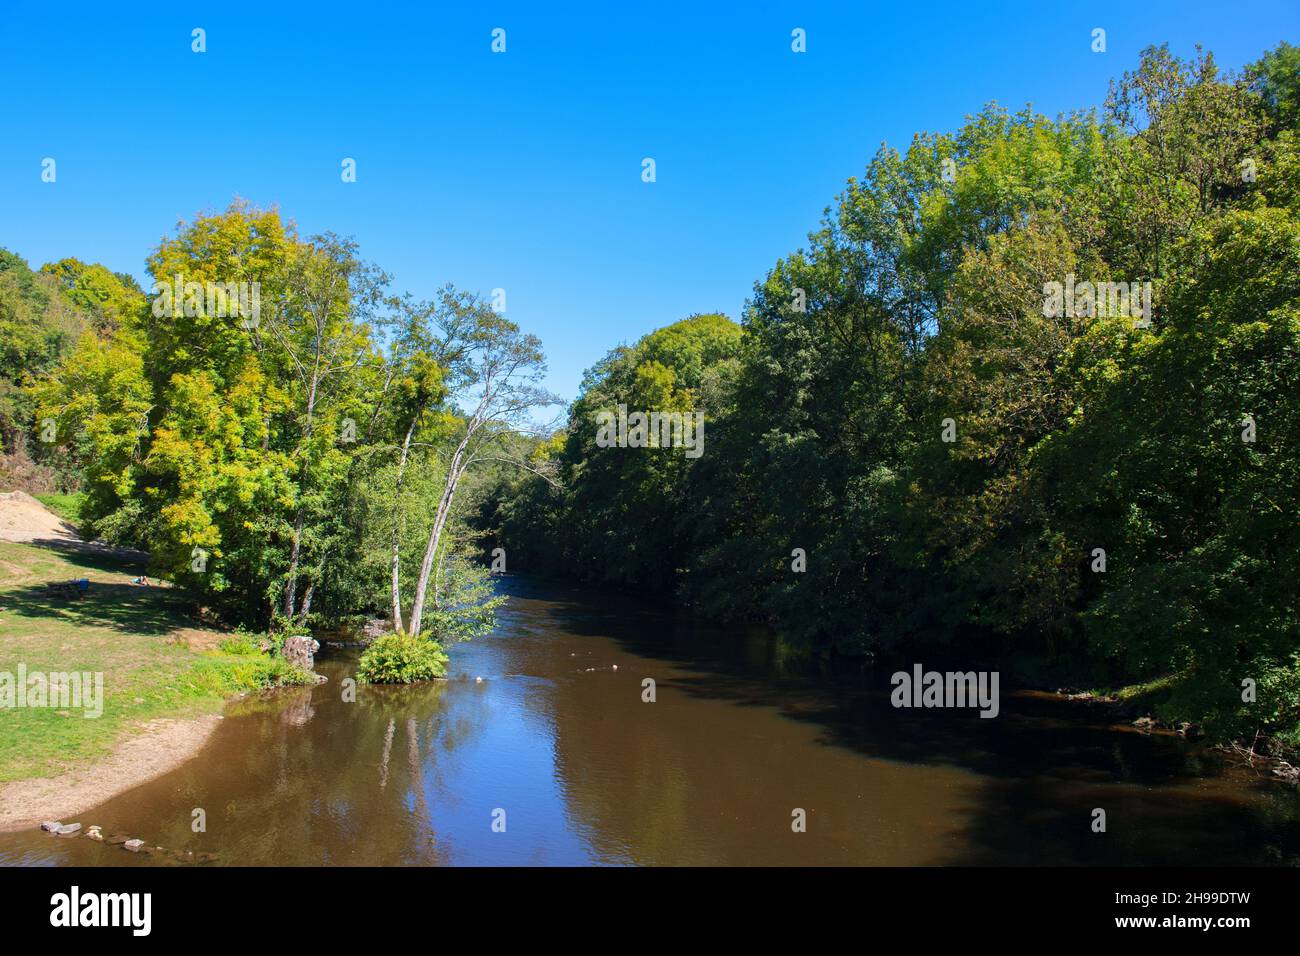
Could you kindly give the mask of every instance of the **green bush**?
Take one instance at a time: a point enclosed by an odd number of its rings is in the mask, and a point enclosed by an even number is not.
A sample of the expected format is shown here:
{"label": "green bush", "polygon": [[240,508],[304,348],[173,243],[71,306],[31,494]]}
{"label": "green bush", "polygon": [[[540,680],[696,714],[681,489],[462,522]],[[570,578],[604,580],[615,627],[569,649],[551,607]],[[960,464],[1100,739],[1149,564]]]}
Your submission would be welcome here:
{"label": "green bush", "polygon": [[257,656],[263,653],[259,639],[253,634],[238,630],[234,636],[221,640],[218,646],[223,653],[236,656]]}
{"label": "green bush", "polygon": [[[1171,721],[1187,720],[1197,724],[1209,739],[1216,742],[1234,739],[1249,742],[1259,737],[1271,740],[1293,755],[1300,749],[1300,652],[1281,660],[1260,656],[1247,663],[1226,669],[1189,671],[1173,684],[1167,699],[1156,708],[1157,715]],[[1256,700],[1248,702],[1242,700],[1243,689],[1240,683],[1245,677],[1256,681]]]}
{"label": "green bush", "polygon": [[401,634],[388,634],[374,641],[359,659],[357,673],[361,683],[409,683],[439,678],[445,675],[449,658],[440,645],[427,637]]}
{"label": "green bush", "polygon": [[317,676],[292,664],[280,655],[284,637],[253,632],[240,627],[230,636],[222,639],[218,645],[219,653],[227,658],[200,664],[191,675],[191,682],[196,681],[212,692],[228,693],[287,686],[299,686],[314,683]]}
{"label": "green bush", "polygon": [[191,693],[222,695],[281,687],[312,685],[316,681],[315,675],[295,666],[282,658],[266,656],[260,653],[256,656],[236,655],[234,659],[209,658],[197,662],[182,678],[183,686]]}

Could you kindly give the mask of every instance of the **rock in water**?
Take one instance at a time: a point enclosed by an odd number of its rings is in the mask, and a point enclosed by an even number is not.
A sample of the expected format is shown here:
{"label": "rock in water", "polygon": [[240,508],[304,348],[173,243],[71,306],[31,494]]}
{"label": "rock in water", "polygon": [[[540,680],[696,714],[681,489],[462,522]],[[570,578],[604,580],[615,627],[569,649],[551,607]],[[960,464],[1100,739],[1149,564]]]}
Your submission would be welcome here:
{"label": "rock in water", "polygon": [[65,836],[75,834],[81,830],[81,823],[72,823],[74,824],[61,825],[54,831],[59,835]]}
{"label": "rock in water", "polygon": [[46,821],[41,823],[40,827],[43,831],[54,832],[58,830],[58,828],[62,826],[61,822],[57,821]]}
{"label": "rock in water", "polygon": [[124,848],[133,852],[138,852],[144,845],[144,841],[140,839],[129,839],[123,844]]}
{"label": "rock in water", "polygon": [[285,639],[282,651],[282,656],[291,663],[305,670],[314,670],[314,655],[320,648],[320,644],[308,635],[291,635]]}

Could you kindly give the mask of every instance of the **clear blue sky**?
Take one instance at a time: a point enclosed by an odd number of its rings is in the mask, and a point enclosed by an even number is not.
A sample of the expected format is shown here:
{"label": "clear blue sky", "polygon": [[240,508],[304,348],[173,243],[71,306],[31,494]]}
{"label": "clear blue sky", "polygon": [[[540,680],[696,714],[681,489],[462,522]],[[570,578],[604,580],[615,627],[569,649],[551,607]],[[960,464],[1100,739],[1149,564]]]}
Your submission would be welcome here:
{"label": "clear blue sky", "polygon": [[[425,297],[447,280],[470,290],[507,289],[509,315],[546,343],[552,389],[572,399],[583,371],[614,345],[695,312],[724,311],[736,319],[752,286],[779,257],[800,246],[848,177],[858,174],[883,140],[904,147],[916,130],[951,130],[988,100],[1048,113],[1101,104],[1109,78],[1135,66],[1140,48],[1165,40],[1181,56],[1201,41],[1226,68],[1239,68],[1282,40],[1300,42],[1300,5],[1293,0],[990,4],[971,0],[907,3],[563,4],[449,4],[313,3],[285,11],[276,3],[44,4],[7,1],[0,17],[0,65],[6,90],[0,121],[0,242],[34,265],[71,255],[145,278],[143,259],[160,238],[197,211],[224,208],[235,195],[280,208],[306,235],[328,229],[357,238],[364,254],[394,274],[397,287]],[[57,159],[58,183],[40,182],[41,159]],[[357,159],[358,182],[340,182],[341,158]],[[791,29],[807,29],[808,53],[791,53]],[[507,30],[507,53],[490,53],[492,28]],[[1107,29],[1107,53],[1090,51],[1092,28]],[[207,53],[191,53],[192,28],[207,30]],[[658,182],[641,182],[641,159],[656,159]]]}

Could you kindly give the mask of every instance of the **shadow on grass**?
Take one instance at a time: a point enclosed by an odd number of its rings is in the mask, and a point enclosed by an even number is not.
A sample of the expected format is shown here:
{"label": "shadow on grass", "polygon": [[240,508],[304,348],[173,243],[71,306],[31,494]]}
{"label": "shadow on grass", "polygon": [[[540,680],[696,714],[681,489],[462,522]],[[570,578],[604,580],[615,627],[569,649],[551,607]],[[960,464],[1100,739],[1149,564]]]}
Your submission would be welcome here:
{"label": "shadow on grass", "polygon": [[93,582],[81,597],[73,597],[65,591],[54,589],[46,585],[29,585],[5,591],[3,598],[8,614],[26,618],[55,620],[75,626],[111,628],[123,632],[153,636],[168,634],[177,628],[196,625],[188,614],[188,604],[178,593],[156,588],[145,588],[128,584],[107,584]]}
{"label": "shadow on grass", "polygon": [[[7,614],[29,619],[46,619],[73,626],[101,627],[148,636],[167,634],[181,627],[194,626],[189,603],[182,591],[170,588],[133,586],[129,581],[144,571],[146,555],[102,545],[54,540],[31,541],[33,546],[57,553],[69,562],[70,567],[62,567],[52,580],[4,589],[0,596]],[[123,576],[120,582],[92,581],[84,593],[69,583],[87,571]]]}
{"label": "shadow on grass", "polygon": [[57,554],[69,561],[87,568],[108,572],[129,573],[136,576],[143,571],[148,561],[148,554],[130,549],[118,548],[98,542],[87,542],[56,538],[34,539],[25,544]]}

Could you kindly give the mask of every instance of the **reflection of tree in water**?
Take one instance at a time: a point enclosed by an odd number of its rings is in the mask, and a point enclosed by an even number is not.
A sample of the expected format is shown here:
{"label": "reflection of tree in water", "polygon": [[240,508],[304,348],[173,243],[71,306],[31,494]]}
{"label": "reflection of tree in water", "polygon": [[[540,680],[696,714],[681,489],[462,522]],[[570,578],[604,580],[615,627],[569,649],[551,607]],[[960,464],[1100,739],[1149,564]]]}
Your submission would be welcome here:
{"label": "reflection of tree in water", "polygon": [[[636,615],[605,599],[606,614],[523,600],[515,602],[523,625],[550,632],[565,648],[587,656],[606,637],[634,655],[614,674],[595,672],[556,680],[556,690],[531,703],[554,721],[557,775],[573,822],[604,860],[646,863],[1128,864],[1296,863],[1300,855],[1300,801],[1292,789],[1228,779],[1215,752],[1181,741],[1116,730],[1109,720],[1062,701],[1007,697],[999,721],[894,709],[888,700],[887,672],[851,681],[806,679],[797,654],[767,651],[752,635],[737,634],[731,655],[657,615]],[[1107,807],[1113,823],[1103,839],[1085,825],[1093,806]],[[793,839],[788,831],[792,806],[809,809],[809,832]],[[640,703],[640,679],[649,676],[658,681],[658,703]]]}
{"label": "reflection of tree in water", "polygon": [[[416,731],[423,743],[423,758],[420,777],[426,790],[451,795],[453,788],[444,775],[444,761],[439,760],[439,755],[450,754],[482,731],[492,716],[486,693],[473,685],[468,685],[462,680],[435,682],[438,689],[440,705],[435,713],[427,715],[417,712],[406,720],[416,722]],[[412,688],[383,688],[393,691],[407,691]]]}
{"label": "reflection of tree in water", "polygon": [[[341,681],[350,675],[346,669],[327,666],[329,684],[247,697],[231,706],[222,727],[199,758],[136,795],[135,803],[105,822],[109,832],[125,828],[148,842],[182,850],[215,851],[221,863],[338,865],[427,864],[439,862],[427,795],[431,775],[436,778],[439,757],[470,737],[474,717],[449,718],[449,689],[443,681],[405,687],[358,687],[355,703],[342,701]],[[207,833],[192,834],[190,810],[204,807],[208,820]],[[456,707],[473,696],[461,694]]]}

